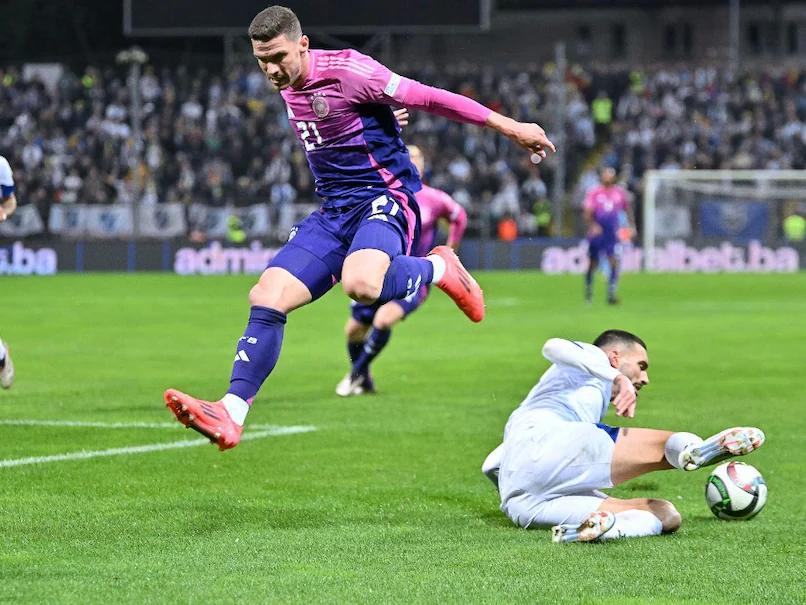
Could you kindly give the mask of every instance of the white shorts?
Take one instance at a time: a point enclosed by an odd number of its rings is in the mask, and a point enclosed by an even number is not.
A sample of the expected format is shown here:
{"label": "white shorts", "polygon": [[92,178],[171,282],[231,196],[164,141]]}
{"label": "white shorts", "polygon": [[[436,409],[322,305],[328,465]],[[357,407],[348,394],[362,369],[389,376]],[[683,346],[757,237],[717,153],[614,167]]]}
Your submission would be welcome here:
{"label": "white shorts", "polygon": [[608,431],[592,423],[566,421],[550,413],[530,416],[530,421],[522,425],[511,427],[504,441],[504,449],[499,474],[499,489],[501,496],[501,508],[518,526],[525,527],[580,521],[596,509],[607,496],[597,490],[612,487],[611,464],[615,442]]}

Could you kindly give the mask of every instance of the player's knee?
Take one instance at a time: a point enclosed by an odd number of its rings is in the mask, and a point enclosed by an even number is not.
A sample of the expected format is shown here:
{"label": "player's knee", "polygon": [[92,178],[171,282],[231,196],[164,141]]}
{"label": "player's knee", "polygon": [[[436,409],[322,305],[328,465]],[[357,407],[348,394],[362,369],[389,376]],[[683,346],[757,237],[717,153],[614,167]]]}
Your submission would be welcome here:
{"label": "player's knee", "polygon": [[261,281],[251,288],[249,294],[249,302],[250,306],[262,306],[277,310],[285,313],[291,310],[286,303],[285,289],[281,286],[276,286],[272,284],[268,284]]}
{"label": "player's knee", "polygon": [[389,330],[395,325],[396,321],[390,318],[382,317],[376,317],[373,323],[373,327],[380,330]]}
{"label": "player's knee", "polygon": [[377,300],[380,295],[381,290],[381,286],[372,280],[360,275],[352,275],[348,276],[344,276],[342,282],[342,286],[345,293],[354,300],[363,304],[371,304]]}
{"label": "player's knee", "polygon": [[378,310],[373,320],[373,327],[382,330],[390,330],[402,317],[402,313],[399,306],[395,303],[388,303]]}
{"label": "player's knee", "polygon": [[664,533],[672,533],[678,530],[682,523],[682,517],[675,507],[671,502],[664,500],[658,500],[654,499],[650,501],[652,511],[661,521]]}

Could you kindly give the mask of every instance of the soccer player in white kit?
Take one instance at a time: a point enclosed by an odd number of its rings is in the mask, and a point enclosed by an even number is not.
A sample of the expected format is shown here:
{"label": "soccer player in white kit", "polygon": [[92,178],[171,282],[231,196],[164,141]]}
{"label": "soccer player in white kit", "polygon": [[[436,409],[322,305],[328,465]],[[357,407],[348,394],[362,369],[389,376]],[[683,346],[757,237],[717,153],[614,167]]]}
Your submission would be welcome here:
{"label": "soccer player in white kit", "polygon": [[[0,222],[4,221],[12,215],[16,208],[17,204],[15,193],[15,186],[11,168],[6,158],[0,155]],[[7,389],[12,386],[14,379],[14,368],[11,357],[5,342],[0,338],[0,387]]]}
{"label": "soccer player in white kit", "polygon": [[747,454],[764,444],[764,433],[757,428],[745,427],[727,429],[705,440],[691,433],[608,426],[600,422],[612,402],[618,416],[634,417],[638,391],[649,383],[647,346],[638,336],[622,330],[607,330],[591,344],[552,338],[543,346],[543,354],[552,364],[507,422],[503,442],[484,461],[482,470],[499,488],[502,511],[517,525],[524,528],[551,527],[554,542],[565,542],[655,535],[677,531],[681,522],[681,516],[670,501],[648,498],[622,499],[610,497],[599,490],[609,488],[651,471],[675,468],[689,471],[718,462],[728,457]]}

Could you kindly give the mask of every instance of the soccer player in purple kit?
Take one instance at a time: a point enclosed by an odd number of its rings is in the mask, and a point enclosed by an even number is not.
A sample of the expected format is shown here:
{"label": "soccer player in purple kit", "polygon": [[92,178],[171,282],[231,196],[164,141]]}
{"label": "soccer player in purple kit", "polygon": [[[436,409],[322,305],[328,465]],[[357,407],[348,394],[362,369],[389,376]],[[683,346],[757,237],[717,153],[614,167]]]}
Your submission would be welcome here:
{"label": "soccer player in purple kit", "polygon": [[414,295],[422,284],[433,283],[446,292],[471,320],[480,321],[484,314],[483,292],[448,246],[437,247],[424,259],[409,255],[418,238],[419,220],[414,195],[422,186],[402,141],[391,105],[426,111],[457,121],[492,128],[541,158],[555,149],[540,126],[516,121],[495,112],[464,96],[433,88],[394,73],[371,58],[352,50],[312,50],[295,14],[288,7],[270,6],[254,17],[248,31],[259,68],[285,101],[289,121],[304,149],[323,206],[292,229],[288,241],[270,263],[248,295],[251,308],[245,332],[238,342],[228,391],[219,402],[201,400],[174,389],[165,390],[164,401],[180,422],[206,436],[222,450],[237,446],[252,401],[278,360],[288,313],[321,297],[340,280],[346,294],[363,304],[380,304]]}
{"label": "soccer player in purple kit", "polygon": [[592,302],[593,279],[602,254],[607,256],[610,267],[607,295],[607,304],[618,304],[618,299],[616,295],[619,275],[619,260],[615,250],[619,240],[618,233],[621,226],[621,217],[623,213],[627,214],[630,226],[635,224],[627,192],[616,183],[616,171],[611,167],[603,167],[600,172],[601,184],[592,188],[587,192],[583,206],[583,214],[587,230],[589,264],[585,277],[585,299],[588,303]]}
{"label": "soccer player in purple kit", "polygon": [[[351,369],[336,387],[336,393],[343,397],[375,392],[374,383],[370,373],[370,365],[388,343],[394,326],[419,308],[425,301],[429,293],[430,285],[422,285],[415,294],[404,299],[390,301],[379,307],[353,302],[351,306],[351,315],[345,327],[348,352],[352,365]],[[463,207],[445,192],[423,184],[422,189],[415,194],[421,217],[421,234],[419,243],[414,252],[415,256],[424,256],[431,248],[436,238],[439,219],[446,219],[450,226],[446,245],[455,251],[458,247],[467,225],[467,214]],[[422,151],[417,146],[408,146],[410,158],[420,175],[425,175],[425,164]]]}

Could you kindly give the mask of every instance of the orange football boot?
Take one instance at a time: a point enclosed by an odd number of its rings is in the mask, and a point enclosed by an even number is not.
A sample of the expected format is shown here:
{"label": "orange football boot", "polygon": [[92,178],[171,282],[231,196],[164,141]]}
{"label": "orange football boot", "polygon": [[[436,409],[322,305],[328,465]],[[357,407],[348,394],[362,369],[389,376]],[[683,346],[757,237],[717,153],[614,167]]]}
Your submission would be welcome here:
{"label": "orange football boot", "polygon": [[211,440],[222,451],[235,447],[239,443],[243,427],[233,421],[221,401],[211,402],[200,400],[174,389],[167,389],[164,394],[164,399],[167,406],[181,423],[187,427],[195,430]]}
{"label": "orange football boot", "polygon": [[434,284],[448,295],[472,322],[479,322],[483,320],[485,313],[483,291],[475,280],[463,266],[455,252],[449,246],[436,246],[428,255],[438,255],[445,261],[446,269],[441,279]]}

